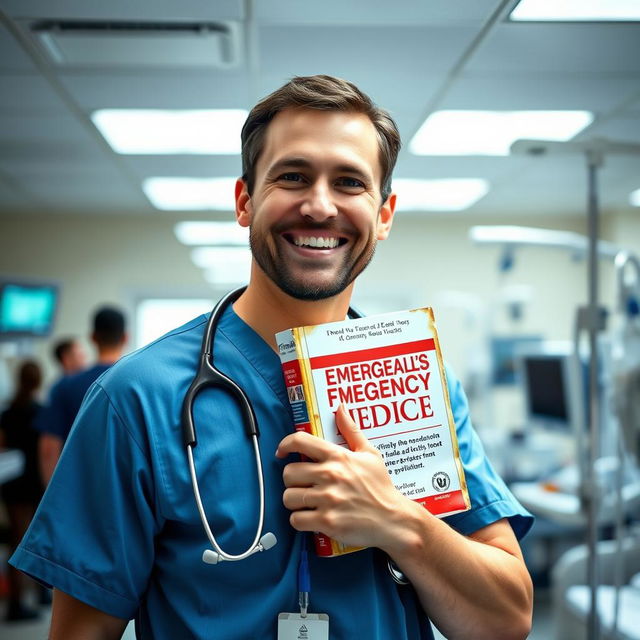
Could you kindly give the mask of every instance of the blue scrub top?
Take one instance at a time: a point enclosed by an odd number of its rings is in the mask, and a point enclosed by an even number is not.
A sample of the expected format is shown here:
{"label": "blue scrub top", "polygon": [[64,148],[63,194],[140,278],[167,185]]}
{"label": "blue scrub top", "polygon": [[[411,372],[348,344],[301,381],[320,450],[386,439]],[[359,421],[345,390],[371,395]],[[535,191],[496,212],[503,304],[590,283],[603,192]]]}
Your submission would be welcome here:
{"label": "blue scrub top", "polygon": [[[208,544],[195,506],[180,423],[181,403],[195,372],[207,317],[202,316],[120,361],[91,386],[42,503],[11,563],[34,577],[112,615],[125,619],[136,618],[137,637],[158,640],[275,638],[278,612],[297,612],[297,571],[302,537],[289,526],[289,513],[282,504],[284,461],[274,457],[278,442],[294,428],[278,355],[229,308],[222,317],[214,341],[215,366],[240,383],[252,401],[260,429],[266,493],[265,530],[276,534],[278,545],[241,562],[206,566],[200,557]],[[312,586],[310,610],[329,614],[331,638],[366,638],[370,640],[431,639],[430,626],[411,589],[397,586],[389,577],[384,556],[374,548],[355,553],[326,560],[310,554]],[[234,554],[244,551],[254,537],[259,504],[254,456],[234,400],[221,390],[206,390],[197,397],[194,409],[198,442],[194,454],[201,494],[214,534],[224,550]],[[465,535],[507,516],[519,538],[531,527],[532,517],[518,504],[486,459],[480,442],[470,424],[466,399],[459,383],[449,369],[448,382],[461,453],[472,503],[471,511],[448,518],[450,524]]]}

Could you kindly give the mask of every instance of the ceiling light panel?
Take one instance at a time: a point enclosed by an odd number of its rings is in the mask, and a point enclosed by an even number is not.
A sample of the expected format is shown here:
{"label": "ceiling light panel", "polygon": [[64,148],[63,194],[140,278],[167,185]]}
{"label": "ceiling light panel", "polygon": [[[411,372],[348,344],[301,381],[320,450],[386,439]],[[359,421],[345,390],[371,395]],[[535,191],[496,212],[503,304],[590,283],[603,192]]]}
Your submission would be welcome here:
{"label": "ceiling light panel", "polygon": [[240,132],[248,114],[247,110],[237,109],[184,110],[123,109],[104,109],[93,112],[90,118],[113,150],[122,154],[210,154],[231,155],[240,154]]}
{"label": "ceiling light panel", "polygon": [[142,187],[145,194],[153,206],[160,210],[186,211],[193,210],[212,210],[235,211],[235,177],[210,178],[153,177],[144,180]]}
{"label": "ceiling light panel", "polygon": [[510,19],[518,21],[640,21],[640,2],[636,0],[522,0],[510,14]]}
{"label": "ceiling light panel", "polygon": [[504,156],[508,155],[511,144],[519,139],[540,139],[560,141],[570,140],[592,122],[593,114],[586,111],[551,111],[545,110],[523,111],[485,111],[463,110],[444,110],[433,113],[423,124],[410,142],[409,150],[416,155],[491,155]]}
{"label": "ceiling light panel", "polygon": [[197,247],[192,250],[191,254],[192,262],[199,268],[206,269],[217,268],[224,264],[232,264],[239,267],[248,265],[251,261],[251,253],[248,247]]}
{"label": "ceiling light panel", "polygon": [[394,179],[392,186],[393,190],[397,195],[397,211],[459,211],[469,208],[484,196],[489,191],[489,184],[486,180],[474,178],[425,180],[417,179]]}
{"label": "ceiling light panel", "polygon": [[199,221],[181,221],[175,225],[174,230],[177,239],[182,243],[189,246],[205,245],[212,246],[248,246],[249,240],[249,231],[248,227],[242,227],[235,222]]}
{"label": "ceiling light panel", "polygon": [[196,247],[191,254],[192,262],[198,267],[204,270],[204,277],[210,284],[219,285],[246,283],[249,279],[251,263],[251,253],[248,248],[232,247]]}

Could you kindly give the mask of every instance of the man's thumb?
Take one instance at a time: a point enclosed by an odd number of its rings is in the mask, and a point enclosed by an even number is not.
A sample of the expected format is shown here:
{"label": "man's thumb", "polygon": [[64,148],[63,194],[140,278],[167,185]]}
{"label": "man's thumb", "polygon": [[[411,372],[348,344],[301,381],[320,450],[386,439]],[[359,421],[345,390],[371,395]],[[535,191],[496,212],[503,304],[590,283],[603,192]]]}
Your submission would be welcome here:
{"label": "man's thumb", "polygon": [[344,404],[340,404],[335,414],[336,418],[336,423],[339,431],[345,440],[350,450],[357,451],[368,448],[369,444],[368,440],[354,421],[349,414]]}

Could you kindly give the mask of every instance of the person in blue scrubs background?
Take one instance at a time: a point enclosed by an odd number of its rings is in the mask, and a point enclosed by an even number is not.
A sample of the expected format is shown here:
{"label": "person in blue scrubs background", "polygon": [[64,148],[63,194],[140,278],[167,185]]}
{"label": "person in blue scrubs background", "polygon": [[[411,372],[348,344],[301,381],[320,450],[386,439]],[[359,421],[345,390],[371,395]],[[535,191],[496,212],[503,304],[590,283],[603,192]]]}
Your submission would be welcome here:
{"label": "person in blue scrubs background", "polygon": [[[253,108],[242,131],[243,175],[235,185],[237,223],[249,228],[253,259],[248,289],[222,316],[214,340],[215,365],[243,388],[252,402],[260,429],[266,493],[265,530],[276,534],[277,546],[239,562],[202,563],[202,552],[207,544],[191,489],[180,419],[182,400],[196,372],[206,317],[199,317],[125,358],[101,376],[88,392],[38,514],[11,563],[55,589],[50,638],[120,638],[128,619],[135,618],[137,637],[159,639],[276,639],[278,613],[298,611],[297,571],[306,532],[320,531],[349,545],[367,546],[363,551],[328,559],[310,556],[311,611],[329,615],[330,638],[431,639],[431,619],[449,639],[525,639],[531,625],[532,587],[518,544],[533,520],[494,472],[471,425],[466,397],[453,371],[447,367],[447,380],[472,509],[441,520],[395,490],[380,455],[342,409],[335,418],[350,450],[293,430],[293,420],[273,335],[291,327],[345,319],[355,280],[372,258],[376,245],[390,234],[396,203],[390,180],[401,141],[392,118],[351,83],[325,75],[292,79]],[[234,400],[222,390],[202,391],[193,407],[199,442],[194,451],[203,502],[219,544],[231,554],[243,551],[254,534],[258,511],[258,494],[253,451]],[[410,581],[410,586],[397,585],[386,570],[389,556]],[[300,454],[315,462],[301,462]]]}
{"label": "person in blue scrubs background", "polygon": [[[94,381],[121,357],[127,338],[125,317],[123,312],[113,306],[102,306],[93,313],[91,340],[97,349],[97,362],[88,368],[81,367],[65,375],[52,387],[47,404],[38,421],[38,428],[41,433],[39,448],[40,469],[45,486],[50,480],[85,394]],[[74,353],[73,340],[68,350],[67,358]]]}

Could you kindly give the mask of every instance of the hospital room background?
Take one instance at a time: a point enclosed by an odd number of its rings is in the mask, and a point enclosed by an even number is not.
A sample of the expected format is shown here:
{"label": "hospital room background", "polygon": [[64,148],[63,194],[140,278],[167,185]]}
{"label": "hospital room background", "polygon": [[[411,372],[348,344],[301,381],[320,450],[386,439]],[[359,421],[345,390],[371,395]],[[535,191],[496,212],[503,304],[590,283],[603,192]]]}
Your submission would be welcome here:
{"label": "hospital room background", "polygon": [[[534,640],[640,639],[640,213],[640,1],[604,2],[477,0],[307,3],[284,0],[162,1],[91,3],[0,0],[0,403],[4,407],[12,395],[16,368],[25,357],[35,357],[46,371],[42,399],[58,373],[50,349],[58,338],[77,335],[92,354],[88,337],[91,312],[106,302],[124,308],[129,322],[129,350],[137,349],[167,330],[210,308],[223,293],[247,281],[249,265],[248,237],[233,222],[233,181],[241,172],[238,139],[244,111],[291,76],[327,73],[352,80],[397,119],[404,144],[393,179],[399,205],[392,231],[357,284],[353,303],[366,314],[427,306],[434,308],[444,356],[460,377],[469,398],[472,419],[492,461],[524,505],[539,518],[523,546],[536,591]],[[8,639],[45,637],[48,609],[37,622],[0,623],[0,635]],[[6,516],[0,508],[0,618],[6,595]],[[143,132],[141,110],[171,111],[172,123]],[[10,478],[20,460],[9,451],[0,451],[0,472]],[[222,126],[203,110],[228,109]],[[195,129],[182,117],[200,109]],[[180,134],[160,141],[159,131],[173,129]]]}

